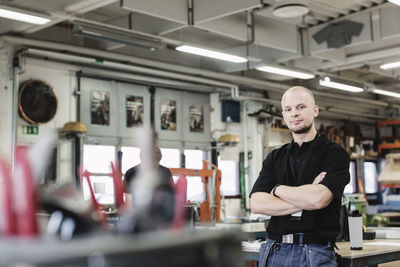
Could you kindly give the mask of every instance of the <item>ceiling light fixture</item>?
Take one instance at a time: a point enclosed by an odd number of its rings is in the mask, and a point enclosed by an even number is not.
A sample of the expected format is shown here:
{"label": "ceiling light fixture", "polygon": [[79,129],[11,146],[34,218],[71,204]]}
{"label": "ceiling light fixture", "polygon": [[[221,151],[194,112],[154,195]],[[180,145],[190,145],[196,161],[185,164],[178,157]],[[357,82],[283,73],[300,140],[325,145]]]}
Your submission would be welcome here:
{"label": "ceiling light fixture", "polygon": [[308,73],[299,71],[290,70],[285,68],[269,66],[259,66],[261,67],[256,67],[257,70],[265,72],[272,73],[280,75],[292,77],[302,79],[310,79],[315,77],[315,75],[313,74]]}
{"label": "ceiling light fixture", "polygon": [[46,24],[46,23],[50,22],[50,18],[45,18],[45,15],[39,14],[34,13],[34,12],[22,10],[10,7],[0,6],[0,17],[30,23],[40,25]]}
{"label": "ceiling light fixture", "polygon": [[359,87],[341,83],[330,81],[332,80],[328,77],[323,78],[325,79],[320,79],[319,82],[320,85],[323,86],[337,89],[352,92],[360,92],[364,91],[364,88]]}
{"label": "ceiling light fixture", "polygon": [[290,18],[299,17],[305,15],[309,12],[309,8],[304,5],[300,4],[286,4],[288,5],[284,5],[276,7],[273,11],[273,15],[277,17],[284,18]]}
{"label": "ceiling light fixture", "polygon": [[371,89],[367,91],[377,94],[389,96],[397,98],[400,98],[400,93],[397,93],[389,91],[379,89],[373,88],[375,89]]}
{"label": "ceiling light fixture", "polygon": [[387,0],[390,2],[396,5],[400,6],[400,0]]}
{"label": "ceiling light fixture", "polygon": [[248,61],[246,58],[229,54],[224,53],[211,50],[207,49],[200,48],[188,45],[182,45],[175,48],[178,51],[194,54],[198,55],[212,58],[231,62],[236,63],[243,63]]}
{"label": "ceiling light fixture", "polygon": [[400,61],[396,61],[398,62],[387,63],[380,66],[381,69],[386,70],[398,68],[400,68]]}

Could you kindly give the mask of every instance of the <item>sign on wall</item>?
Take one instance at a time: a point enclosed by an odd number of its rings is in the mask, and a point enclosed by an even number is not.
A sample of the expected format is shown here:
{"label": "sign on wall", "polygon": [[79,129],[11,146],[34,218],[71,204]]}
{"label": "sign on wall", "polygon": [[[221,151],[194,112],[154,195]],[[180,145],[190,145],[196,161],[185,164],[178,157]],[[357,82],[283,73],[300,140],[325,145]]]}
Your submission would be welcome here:
{"label": "sign on wall", "polygon": [[190,127],[190,132],[204,132],[204,130],[203,105],[199,104],[191,104],[189,110],[190,118],[189,129]]}
{"label": "sign on wall", "polygon": [[130,95],[126,95],[126,127],[130,127],[139,126],[143,124],[143,116],[144,108],[143,97],[139,96]]}
{"label": "sign on wall", "polygon": [[161,126],[161,130],[177,131],[176,130],[176,122],[177,124],[176,117],[176,111],[177,113],[176,106],[176,101],[174,100],[162,99],[161,102],[161,114],[160,118],[161,120],[160,124]]}
{"label": "sign on wall", "polygon": [[110,124],[110,96],[108,92],[98,91],[93,90],[91,93],[90,104],[91,102],[91,124],[109,126]]}

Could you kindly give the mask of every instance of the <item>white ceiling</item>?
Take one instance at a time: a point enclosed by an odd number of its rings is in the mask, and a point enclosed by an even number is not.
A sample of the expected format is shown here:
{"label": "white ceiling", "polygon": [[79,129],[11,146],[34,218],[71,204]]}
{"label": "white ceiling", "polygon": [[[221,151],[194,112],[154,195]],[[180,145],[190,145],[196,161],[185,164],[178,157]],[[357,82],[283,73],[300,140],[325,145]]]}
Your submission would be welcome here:
{"label": "white ceiling", "polygon": [[[290,84],[297,81],[289,80],[285,77],[263,73],[254,70],[255,66],[265,63],[282,65],[319,74],[330,74],[384,89],[400,92],[400,69],[388,71],[384,71],[379,68],[380,64],[400,58],[400,8],[384,0],[220,0],[66,0],[3,0],[0,4],[47,14],[52,18],[50,23],[40,26],[0,18],[0,34],[16,34],[33,38],[108,50],[114,52],[218,72]],[[348,45],[338,48],[328,48],[326,40],[318,44],[312,36],[332,23],[338,24],[344,20],[351,20],[362,24],[362,29],[359,35],[353,35]],[[202,58],[175,51],[174,47],[180,44],[191,44],[207,48],[215,49],[247,57],[250,62],[237,64]],[[277,18],[273,13],[275,8],[289,4],[303,4],[311,10],[305,16],[289,19]],[[111,31],[119,30],[119,33],[111,33],[113,40],[120,38],[119,42],[73,34],[80,30],[80,25]],[[159,41],[159,47],[154,51],[137,45],[144,42],[152,42]],[[379,97],[370,93],[364,93],[363,97],[373,99]],[[398,101],[386,96],[385,101]],[[309,81],[308,86],[316,86],[315,82]]]}

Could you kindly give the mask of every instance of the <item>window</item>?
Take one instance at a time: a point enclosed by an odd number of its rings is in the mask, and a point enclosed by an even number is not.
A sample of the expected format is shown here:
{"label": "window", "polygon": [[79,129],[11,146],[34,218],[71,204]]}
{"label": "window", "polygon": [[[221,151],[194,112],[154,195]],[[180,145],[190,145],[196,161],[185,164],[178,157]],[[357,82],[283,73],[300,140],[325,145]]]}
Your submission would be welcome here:
{"label": "window", "polygon": [[364,163],[364,177],[365,193],[369,194],[376,193],[377,193],[378,189],[377,176],[377,169],[376,164],[375,162],[367,161],[365,162]]}
{"label": "window", "polygon": [[351,194],[356,192],[356,165],[354,160],[350,161],[349,171],[350,175],[350,180],[349,185],[348,183],[344,189],[344,194]]}
{"label": "window", "polygon": [[[114,189],[113,180],[111,176],[91,176],[90,179],[95,196],[96,199],[98,203],[105,205],[110,205],[114,204],[115,200],[114,199]],[[83,183],[83,187],[82,185],[85,200],[90,199],[90,194],[89,187],[87,181],[88,180],[84,178]]]}
{"label": "window", "polygon": [[185,168],[190,169],[203,169],[203,160],[207,159],[206,152],[199,150],[184,150],[185,160]]}
{"label": "window", "polygon": [[203,184],[201,180],[201,177],[197,176],[188,176],[186,177],[187,181],[187,200],[189,200],[192,202],[200,202],[204,201],[205,197],[204,185]]}
{"label": "window", "polygon": [[238,162],[229,160],[221,160],[219,156],[218,159],[218,166],[222,173],[221,182],[221,195],[228,196],[236,196],[240,195],[239,173],[239,166]]}
{"label": "window", "polygon": [[123,174],[129,169],[139,164],[140,164],[141,161],[140,156],[140,149],[135,147],[121,147],[122,157],[121,169]]}
{"label": "window", "polygon": [[[197,176],[187,176],[187,199],[193,202],[200,202],[204,200],[205,196],[204,186],[201,180],[201,177]],[[199,150],[184,150],[185,160],[185,168],[190,169],[203,169],[203,160],[206,159],[206,152]]]}
{"label": "window", "polygon": [[180,153],[179,149],[160,148],[162,154],[162,158],[160,162],[160,165],[170,168],[180,168]]}
{"label": "window", "polygon": [[[83,169],[88,171],[94,175],[90,177],[91,184],[95,194],[96,200],[101,204],[114,204],[114,190],[112,177],[110,176],[111,172],[111,162],[115,163],[116,150],[114,146],[94,145],[83,145]],[[84,199],[90,199],[90,193],[88,185],[86,179],[84,177],[82,187]]]}
{"label": "window", "polygon": [[115,146],[95,145],[84,145],[83,150],[83,169],[88,171],[92,173],[111,173],[111,167],[110,163],[115,161]]}

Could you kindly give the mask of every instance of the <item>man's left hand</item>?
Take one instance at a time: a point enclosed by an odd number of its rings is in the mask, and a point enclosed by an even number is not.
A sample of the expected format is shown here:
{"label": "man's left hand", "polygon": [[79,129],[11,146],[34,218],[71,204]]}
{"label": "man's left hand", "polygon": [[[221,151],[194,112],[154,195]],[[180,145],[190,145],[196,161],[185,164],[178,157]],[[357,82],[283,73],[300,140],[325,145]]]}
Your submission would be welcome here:
{"label": "man's left hand", "polygon": [[321,172],[314,180],[312,184],[319,184],[324,178],[326,174],[326,172]]}

